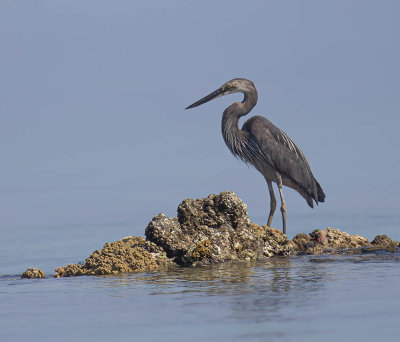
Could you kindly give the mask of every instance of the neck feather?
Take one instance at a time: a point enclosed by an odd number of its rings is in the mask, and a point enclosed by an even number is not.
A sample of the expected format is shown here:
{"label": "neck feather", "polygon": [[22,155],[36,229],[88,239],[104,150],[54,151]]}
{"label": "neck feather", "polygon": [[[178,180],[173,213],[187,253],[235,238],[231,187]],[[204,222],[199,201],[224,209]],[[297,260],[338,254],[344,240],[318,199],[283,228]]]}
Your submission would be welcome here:
{"label": "neck feather", "polygon": [[225,142],[228,147],[234,155],[242,159],[242,149],[244,142],[244,133],[240,130],[238,125],[240,117],[245,115],[249,113],[256,104],[258,98],[256,89],[252,92],[244,92],[244,98],[242,102],[236,102],[231,105],[223,112],[222,123],[222,134]]}

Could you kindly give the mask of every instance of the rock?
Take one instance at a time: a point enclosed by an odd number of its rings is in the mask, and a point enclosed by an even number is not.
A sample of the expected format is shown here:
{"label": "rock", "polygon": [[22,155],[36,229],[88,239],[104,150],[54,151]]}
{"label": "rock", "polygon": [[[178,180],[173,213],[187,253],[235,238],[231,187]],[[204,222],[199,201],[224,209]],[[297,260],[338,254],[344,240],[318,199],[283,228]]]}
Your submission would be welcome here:
{"label": "rock", "polygon": [[298,253],[297,252],[297,246],[292,240],[288,240],[287,236],[277,229],[271,228],[266,227],[268,226],[262,226],[265,230],[265,234],[263,238],[265,245],[264,250],[264,254],[270,257],[275,255],[282,256],[286,256]]}
{"label": "rock", "polygon": [[231,226],[234,229],[240,226],[248,225],[251,223],[248,216],[246,204],[241,201],[238,196],[231,191],[221,192],[219,195],[209,195],[207,198],[194,200],[195,199],[185,199],[178,207],[178,220],[181,225],[185,227],[197,227],[206,226],[210,228],[217,228],[223,225]]}
{"label": "rock", "polygon": [[54,276],[55,278],[66,277],[79,276],[86,275],[88,274],[88,270],[81,264],[70,264],[68,265],[56,268]]}
{"label": "rock", "polygon": [[301,234],[297,234],[293,239],[294,244],[295,243],[299,250],[299,252],[304,252],[304,253],[308,250],[312,248],[316,245],[316,240],[312,238],[310,234],[300,233]]}
{"label": "rock", "polygon": [[392,252],[399,246],[399,242],[393,241],[385,235],[378,235],[371,243],[364,237],[357,235],[350,235],[337,229],[329,228],[322,230],[315,230],[309,234],[297,234],[291,242],[280,230],[258,225],[251,222],[248,216],[246,205],[231,191],[227,191],[200,199],[186,199],[179,205],[177,217],[170,218],[161,213],[155,216],[148,225],[145,231],[146,238],[130,236],[114,242],[105,244],[102,250],[96,250],[87,258],[84,264],[71,264],[56,269],[55,277],[64,277],[86,275],[103,275],[153,270],[159,268],[179,265],[184,266],[203,266],[233,260],[253,261],[276,256],[285,256],[297,254],[311,254],[334,253],[346,250],[346,253],[358,253],[384,249]]}
{"label": "rock", "polygon": [[141,237],[132,237],[130,236],[114,242],[105,244],[102,250],[96,250],[88,257],[83,265],[79,264],[72,264],[57,268],[54,277],[63,277],[87,275],[104,275],[131,272],[136,272],[152,270],[164,266],[172,265],[174,263],[167,258],[163,249],[148,241]]}
{"label": "rock", "polygon": [[21,278],[26,278],[30,279],[37,278],[45,278],[45,275],[43,271],[37,268],[28,268],[21,276]]}
{"label": "rock", "polygon": [[170,258],[179,258],[184,255],[187,248],[186,246],[190,244],[191,238],[187,233],[182,230],[177,218],[167,218],[164,214],[156,215],[148,225],[145,231],[146,238],[157,245],[162,247]]}
{"label": "rock", "polygon": [[390,252],[395,252],[396,248],[400,247],[400,242],[398,241],[394,241],[386,235],[377,235],[371,243],[371,246],[367,246],[364,250],[364,252],[372,252],[378,250],[384,250]]}
{"label": "rock", "polygon": [[178,218],[169,218],[162,214],[156,215],[147,227],[145,232],[146,238],[165,250],[169,258],[173,258],[177,264],[187,266],[199,266],[231,260],[255,260],[276,255],[288,255],[293,253],[297,248],[295,244],[286,237],[281,231],[252,223],[248,217],[246,205],[230,190],[216,195],[211,195],[203,199],[186,199],[178,206]]}
{"label": "rock", "polygon": [[342,232],[338,229],[328,228],[323,230],[315,230],[309,234],[298,234],[292,239],[298,248],[300,253],[309,254],[316,254],[329,253],[333,251],[338,251],[351,248],[359,248],[370,245],[369,240],[359,235],[350,235],[346,232]]}
{"label": "rock", "polygon": [[394,248],[396,247],[400,247],[400,242],[398,241],[393,241],[392,239],[385,235],[377,235],[371,243],[372,245],[386,247]]}

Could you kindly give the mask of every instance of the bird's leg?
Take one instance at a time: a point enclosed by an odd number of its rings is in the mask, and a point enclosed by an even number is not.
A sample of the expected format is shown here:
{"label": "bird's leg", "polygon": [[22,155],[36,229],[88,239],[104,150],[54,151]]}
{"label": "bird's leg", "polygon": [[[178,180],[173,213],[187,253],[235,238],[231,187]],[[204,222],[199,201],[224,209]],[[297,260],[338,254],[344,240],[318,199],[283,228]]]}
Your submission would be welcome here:
{"label": "bird's leg", "polygon": [[267,181],[270,197],[270,210],[267,225],[269,227],[271,227],[272,220],[276,207],[276,199],[274,195],[273,187],[272,186],[272,182],[268,180],[265,181]]}
{"label": "bird's leg", "polygon": [[281,201],[281,208],[283,224],[283,233],[286,234],[286,204],[284,200],[282,186],[282,179],[280,175],[278,178],[278,185]]}

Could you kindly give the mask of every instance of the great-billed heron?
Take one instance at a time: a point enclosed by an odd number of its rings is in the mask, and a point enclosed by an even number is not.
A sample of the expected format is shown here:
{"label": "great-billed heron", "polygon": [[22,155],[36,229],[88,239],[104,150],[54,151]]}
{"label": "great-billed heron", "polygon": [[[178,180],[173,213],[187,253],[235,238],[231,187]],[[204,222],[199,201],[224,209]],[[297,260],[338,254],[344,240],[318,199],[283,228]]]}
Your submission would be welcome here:
{"label": "great-billed heron", "polygon": [[271,226],[272,219],[276,206],[276,200],[271,182],[277,183],[281,200],[281,208],[283,224],[283,233],[286,234],[286,207],[282,190],[282,184],[294,189],[307,201],[309,206],[313,208],[313,199],[317,204],[324,201],[325,195],[320,185],[313,175],[309,165],[303,153],[287,134],[278,128],[265,118],[261,116],[253,116],[245,122],[241,130],[238,125],[239,118],[249,113],[256,104],[258,97],[257,91],[252,81],[241,78],[236,78],[224,84],[218,89],[186,108],[189,109],[205,103],[218,97],[242,91],[244,98],[242,102],[235,102],[224,110],[222,118],[222,134],[226,144],[234,156],[239,158],[246,163],[252,164],[264,177],[267,182],[270,195],[270,209],[267,226]]}

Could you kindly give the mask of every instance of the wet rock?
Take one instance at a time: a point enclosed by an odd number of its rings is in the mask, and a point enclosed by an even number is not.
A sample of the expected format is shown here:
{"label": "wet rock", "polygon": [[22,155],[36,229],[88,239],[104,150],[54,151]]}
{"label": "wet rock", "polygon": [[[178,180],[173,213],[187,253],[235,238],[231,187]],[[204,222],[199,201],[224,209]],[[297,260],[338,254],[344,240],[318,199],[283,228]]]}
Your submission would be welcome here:
{"label": "wet rock", "polygon": [[83,264],[70,264],[68,265],[56,268],[54,276],[55,278],[66,277],[79,276],[86,275],[88,274],[87,270],[84,266]]}
{"label": "wet rock", "polygon": [[247,213],[247,207],[231,190],[217,195],[211,195],[206,198],[194,200],[190,199],[185,200],[178,206],[178,218],[169,218],[162,214],[157,215],[148,225],[145,232],[146,238],[165,250],[168,257],[173,258],[176,263],[186,266],[199,266],[231,260],[255,260],[276,255],[291,255],[297,248],[295,244],[286,237],[281,231],[251,223]]}
{"label": "wet rock", "polygon": [[393,241],[385,235],[378,235],[371,243],[364,237],[357,235],[350,235],[337,229],[329,228],[322,230],[315,230],[309,234],[297,234],[291,242],[280,230],[258,225],[251,222],[248,216],[246,205],[231,191],[227,191],[200,199],[186,199],[179,205],[177,217],[170,218],[162,214],[155,216],[145,230],[146,240],[141,237],[128,237],[115,242],[105,244],[102,250],[96,250],[86,260],[84,264],[71,264],[56,269],[55,277],[62,277],[86,275],[103,275],[145,271],[177,265],[186,266],[200,266],[238,260],[251,261],[269,258],[275,256],[285,256],[299,254],[348,253],[360,253],[382,249],[393,251],[399,246],[399,242]]}
{"label": "wet rock", "polygon": [[309,254],[316,254],[329,253],[333,251],[338,251],[351,248],[359,248],[370,245],[369,240],[359,235],[350,235],[346,232],[342,232],[338,229],[329,228],[322,230],[315,230],[308,235],[303,233],[297,235],[292,239],[298,248],[300,253]]}
{"label": "wet rock", "polygon": [[227,191],[216,195],[213,194],[203,199],[185,199],[178,207],[178,222],[184,227],[197,227],[206,226],[210,228],[217,228],[226,225],[235,229],[240,226],[247,225],[251,223],[248,216],[246,204],[241,201],[238,196],[231,191]]}
{"label": "wet rock", "polygon": [[21,278],[26,278],[30,279],[37,278],[45,278],[45,275],[43,271],[37,268],[28,268],[21,276]]}
{"label": "wet rock", "polygon": [[170,258],[178,258],[185,254],[185,252],[187,249],[187,245],[190,244],[191,238],[187,232],[182,230],[177,218],[169,218],[163,214],[158,214],[160,215],[155,216],[152,220],[148,225],[145,231],[146,238],[157,245],[162,247]]}
{"label": "wet rock", "polygon": [[364,250],[364,252],[373,252],[379,250],[384,250],[390,252],[395,252],[400,245],[400,241],[394,241],[386,235],[377,235],[371,243],[371,246],[367,246]]}
{"label": "wet rock", "polygon": [[377,246],[394,248],[396,247],[400,247],[400,242],[398,241],[394,241],[386,235],[377,235],[371,243],[373,245]]}
{"label": "wet rock", "polygon": [[87,275],[105,275],[132,272],[146,271],[156,269],[162,266],[172,265],[173,263],[166,255],[163,249],[141,237],[127,237],[111,243],[106,243],[101,251],[99,250],[94,251],[86,260],[85,264],[72,264],[57,268],[54,277],[63,277]]}
{"label": "wet rock", "polygon": [[282,256],[286,256],[296,254],[298,249],[296,244],[292,241],[288,239],[286,235],[282,233],[279,229],[269,228],[266,226],[262,226],[265,230],[265,234],[263,238],[265,245],[264,250],[264,254],[270,257],[275,255]]}
{"label": "wet rock", "polygon": [[294,244],[295,243],[298,248],[299,252],[305,252],[310,249],[314,247],[316,244],[316,243],[315,239],[312,238],[310,234],[300,233],[301,234],[297,234],[293,239]]}

